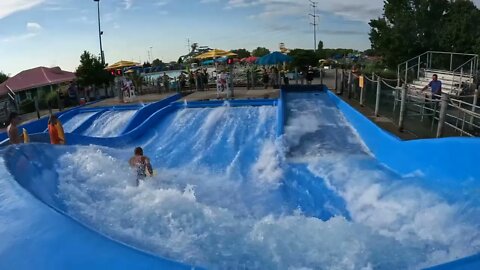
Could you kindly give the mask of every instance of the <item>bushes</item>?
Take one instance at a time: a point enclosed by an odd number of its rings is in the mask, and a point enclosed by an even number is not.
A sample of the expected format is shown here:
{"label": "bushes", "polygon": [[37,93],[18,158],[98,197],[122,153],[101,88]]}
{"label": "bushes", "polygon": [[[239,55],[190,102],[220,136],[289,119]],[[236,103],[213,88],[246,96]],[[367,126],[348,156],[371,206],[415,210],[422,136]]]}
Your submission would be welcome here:
{"label": "bushes", "polygon": [[28,113],[35,112],[35,105],[34,101],[30,99],[25,99],[27,100],[23,100],[20,104],[20,108],[23,113]]}
{"label": "bushes", "polygon": [[57,99],[58,93],[55,91],[53,91],[46,94],[45,99],[45,103],[48,105],[46,106],[50,105],[50,108],[54,109],[58,109],[59,108],[58,101],[58,97]]}

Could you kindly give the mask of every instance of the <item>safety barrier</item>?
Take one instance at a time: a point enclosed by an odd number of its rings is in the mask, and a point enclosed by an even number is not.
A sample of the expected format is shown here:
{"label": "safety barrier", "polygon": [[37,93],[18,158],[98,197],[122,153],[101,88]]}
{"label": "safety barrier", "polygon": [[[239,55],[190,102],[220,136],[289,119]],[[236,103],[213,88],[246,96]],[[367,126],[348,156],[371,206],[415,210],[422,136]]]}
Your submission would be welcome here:
{"label": "safety barrier", "polygon": [[478,113],[480,108],[478,105],[479,90],[476,90],[472,95],[452,97],[446,93],[449,102],[446,108],[446,117],[440,119],[441,105],[441,96],[433,96],[422,91],[395,86],[395,80],[391,80],[383,78],[374,74],[370,77],[366,75],[361,76],[363,80],[363,88],[360,84],[360,76],[350,72],[341,71],[341,86],[337,91],[339,95],[343,95],[345,98],[357,101],[360,105],[371,108],[374,112],[374,117],[386,117],[396,124],[401,132],[406,129],[420,137],[445,137],[468,136],[470,137],[479,136],[480,132],[480,119]]}

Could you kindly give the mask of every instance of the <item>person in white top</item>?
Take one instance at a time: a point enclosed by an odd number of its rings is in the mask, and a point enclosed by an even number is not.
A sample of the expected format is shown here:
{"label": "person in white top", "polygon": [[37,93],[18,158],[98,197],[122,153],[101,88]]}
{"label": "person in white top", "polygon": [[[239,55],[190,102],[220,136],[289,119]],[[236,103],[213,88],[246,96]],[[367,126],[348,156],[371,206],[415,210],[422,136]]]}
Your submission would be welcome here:
{"label": "person in white top", "polygon": [[227,76],[223,70],[217,77],[217,98],[220,98],[220,94],[226,90],[227,84]]}

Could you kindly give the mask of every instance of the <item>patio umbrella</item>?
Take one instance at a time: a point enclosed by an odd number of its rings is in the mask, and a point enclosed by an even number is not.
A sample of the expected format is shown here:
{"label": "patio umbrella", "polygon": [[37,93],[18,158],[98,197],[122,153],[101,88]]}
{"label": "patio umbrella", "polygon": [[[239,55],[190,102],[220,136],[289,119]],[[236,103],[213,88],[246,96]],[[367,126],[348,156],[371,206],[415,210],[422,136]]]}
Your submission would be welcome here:
{"label": "patio umbrella", "polygon": [[202,54],[195,57],[197,59],[205,59],[222,57],[231,56],[237,56],[237,54],[231,52],[218,49],[215,49],[208,52]]}
{"label": "patio umbrella", "polygon": [[279,52],[273,52],[273,53],[266,55],[262,57],[257,60],[257,64],[264,65],[273,65],[280,64],[288,62],[291,62],[293,59],[291,57]]}
{"label": "patio umbrella", "polygon": [[126,61],[122,60],[106,67],[105,69],[108,70],[116,69],[120,69],[128,67],[136,66],[140,64],[139,63],[131,61]]}
{"label": "patio umbrella", "polygon": [[243,62],[250,63],[254,63],[256,62],[258,58],[253,56],[249,56],[251,57],[244,58],[240,61]]}
{"label": "patio umbrella", "polygon": [[207,65],[214,64],[215,61],[213,60],[205,60],[207,61],[203,61],[202,64],[203,65]]}

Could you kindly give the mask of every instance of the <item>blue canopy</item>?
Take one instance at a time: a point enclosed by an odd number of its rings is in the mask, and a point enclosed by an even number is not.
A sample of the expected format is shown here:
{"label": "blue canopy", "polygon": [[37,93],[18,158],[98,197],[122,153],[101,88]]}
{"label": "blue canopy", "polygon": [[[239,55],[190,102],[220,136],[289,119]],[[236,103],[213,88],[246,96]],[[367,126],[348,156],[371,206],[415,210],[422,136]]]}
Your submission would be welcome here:
{"label": "blue canopy", "polygon": [[207,61],[204,61],[203,60],[202,65],[207,65],[214,64],[214,60],[205,60]]}
{"label": "blue canopy", "polygon": [[228,57],[221,57],[223,58],[219,58],[215,60],[216,62],[221,63],[225,63],[228,59]]}
{"label": "blue canopy", "polygon": [[285,62],[291,62],[292,60],[292,58],[291,57],[280,52],[273,52],[273,53],[266,55],[262,57],[257,60],[257,64],[264,65],[272,65],[281,64]]}

